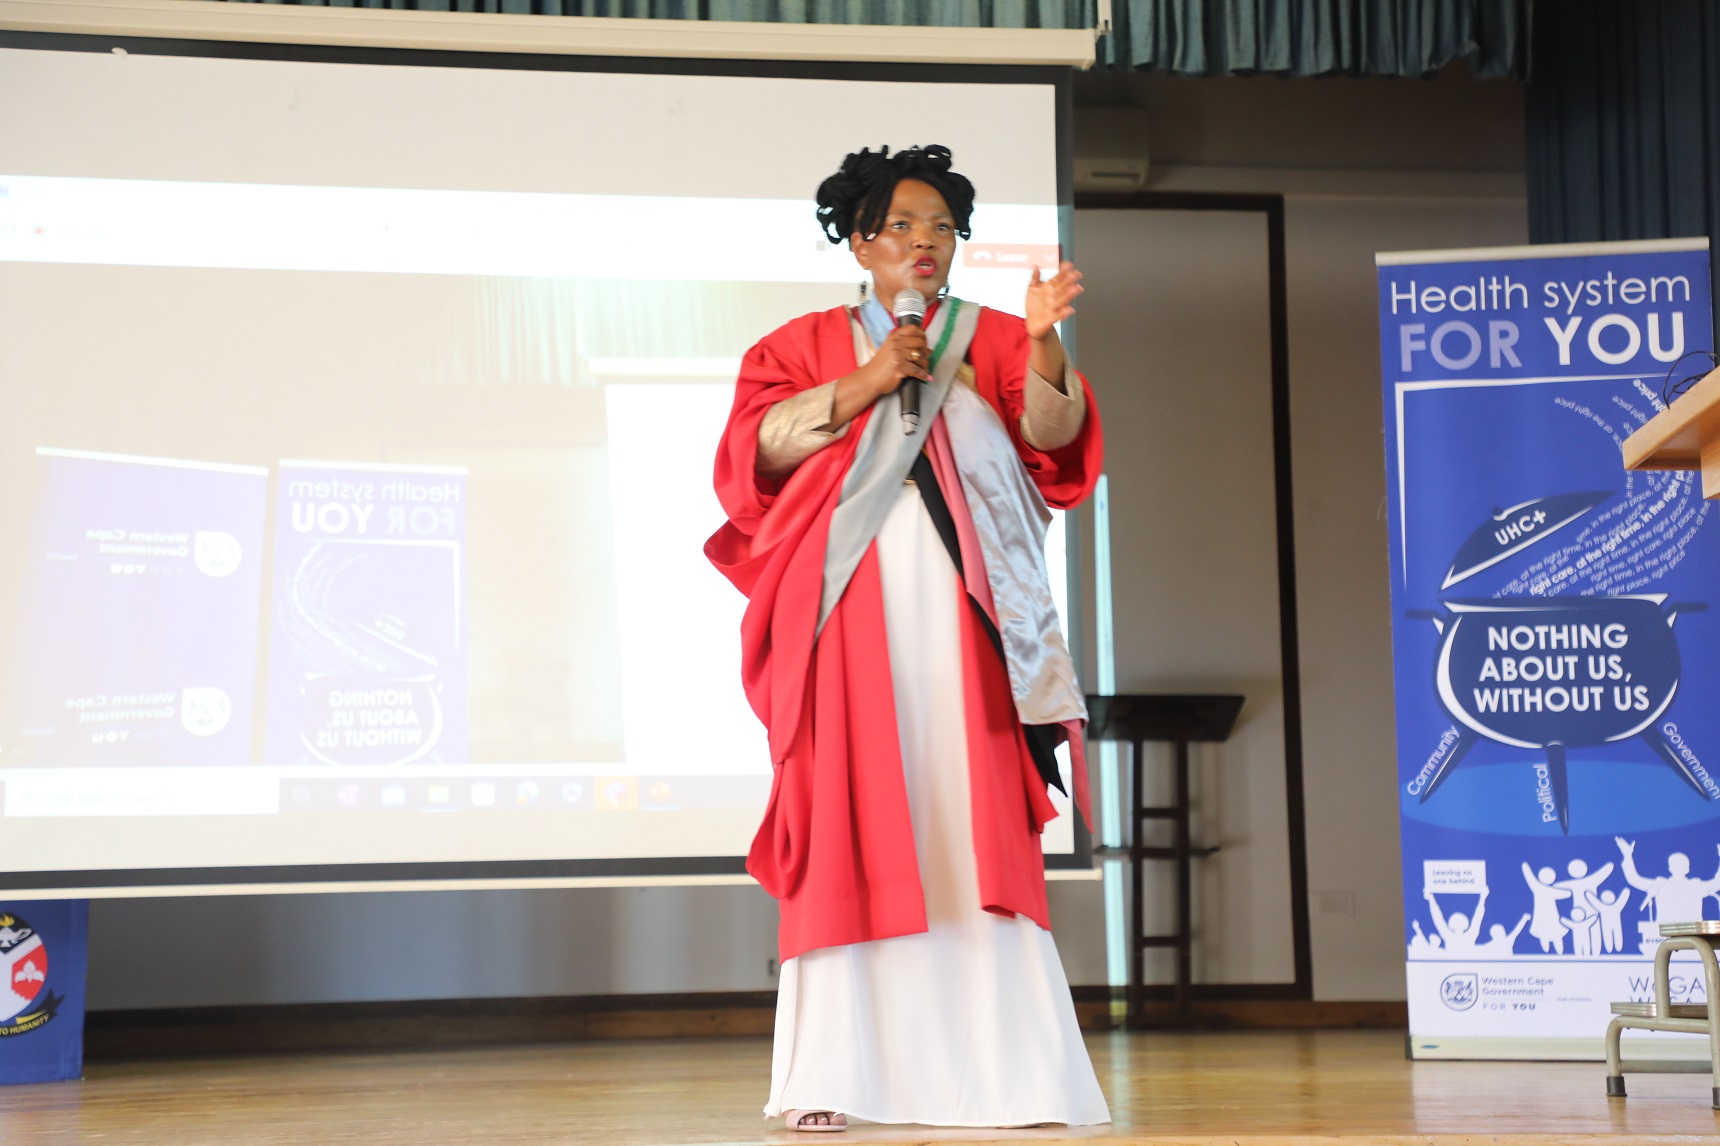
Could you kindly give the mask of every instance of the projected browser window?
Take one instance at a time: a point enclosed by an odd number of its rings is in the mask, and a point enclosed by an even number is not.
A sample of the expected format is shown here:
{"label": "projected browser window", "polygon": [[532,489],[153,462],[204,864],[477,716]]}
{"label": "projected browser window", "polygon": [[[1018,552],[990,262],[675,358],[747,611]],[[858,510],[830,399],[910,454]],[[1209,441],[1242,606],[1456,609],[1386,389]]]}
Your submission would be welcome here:
{"label": "projected browser window", "polygon": [[[739,688],[740,595],[705,562],[700,546],[722,520],[709,476],[740,356],[754,340],[794,315],[852,300],[859,274],[849,253],[820,238],[809,195],[770,197],[546,191],[145,178],[63,171],[0,173],[0,300],[9,333],[0,348],[0,638],[0,869],[15,871],[744,855],[771,785],[765,736]],[[1057,212],[1050,202],[983,204],[952,281],[961,297],[1018,312],[1029,267],[1057,261]],[[248,82],[315,85],[357,67],[246,62]],[[774,80],[580,75],[580,83],[694,85],[717,99]],[[180,85],[238,61],[161,60]],[[1047,847],[1068,851],[1067,818]],[[1062,571],[1060,520],[1050,567]]]}

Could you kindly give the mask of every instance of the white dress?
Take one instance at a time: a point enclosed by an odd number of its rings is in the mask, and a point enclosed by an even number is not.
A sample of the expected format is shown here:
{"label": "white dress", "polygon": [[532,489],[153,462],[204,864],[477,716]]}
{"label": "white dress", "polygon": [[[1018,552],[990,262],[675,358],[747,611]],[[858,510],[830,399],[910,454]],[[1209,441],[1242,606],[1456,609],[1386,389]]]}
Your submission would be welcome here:
{"label": "white dress", "polygon": [[904,486],[877,539],[892,677],[909,805],[929,923],[928,933],[810,951],[781,965],[768,1117],[789,1109],[837,1111],[869,1121],[953,1126],[1086,1125],[1111,1120],[1078,1027],[1069,989],[1052,936],[1026,917],[1004,918],[984,912],[979,902],[967,764],[959,609],[972,607],[915,486]]}

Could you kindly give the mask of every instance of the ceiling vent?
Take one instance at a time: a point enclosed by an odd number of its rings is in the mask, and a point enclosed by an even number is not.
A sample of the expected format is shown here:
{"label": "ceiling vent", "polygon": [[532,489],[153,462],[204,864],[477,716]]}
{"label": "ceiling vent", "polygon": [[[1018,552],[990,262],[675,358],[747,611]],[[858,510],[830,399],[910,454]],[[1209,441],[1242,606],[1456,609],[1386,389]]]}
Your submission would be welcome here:
{"label": "ceiling vent", "polygon": [[1074,186],[1077,191],[1132,191],[1144,188],[1148,169],[1147,159],[1142,158],[1077,158],[1074,163]]}

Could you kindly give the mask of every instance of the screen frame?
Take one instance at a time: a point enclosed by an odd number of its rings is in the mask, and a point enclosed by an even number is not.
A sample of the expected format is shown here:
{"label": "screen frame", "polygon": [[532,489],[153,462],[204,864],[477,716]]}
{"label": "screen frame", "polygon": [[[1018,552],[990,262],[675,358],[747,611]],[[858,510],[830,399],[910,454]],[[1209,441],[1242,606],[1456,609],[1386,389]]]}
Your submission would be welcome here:
{"label": "screen frame", "polygon": [[[1072,251],[1074,210],[1073,165],[1073,69],[1064,65],[863,63],[833,61],[666,58],[229,41],[162,37],[0,30],[0,48],[101,54],[117,51],[145,55],[406,67],[452,67],[509,70],[933,83],[1046,85],[1055,89],[1055,181],[1060,240],[1066,256]],[[463,884],[613,885],[619,882],[673,883],[679,878],[744,877],[744,856],[705,856],[256,866],[0,871],[0,883],[8,896],[36,892],[102,897],[207,887],[233,891],[295,885],[293,892],[327,892],[362,883],[365,890],[405,890],[432,885],[441,888]],[[1068,642],[1076,665],[1084,663],[1084,630],[1079,609],[1082,566],[1078,513],[1066,515],[1069,592]],[[1073,852],[1045,856],[1047,871],[1068,879],[1097,877],[1089,825],[1075,814]],[[1073,353],[1073,319],[1066,332]]]}

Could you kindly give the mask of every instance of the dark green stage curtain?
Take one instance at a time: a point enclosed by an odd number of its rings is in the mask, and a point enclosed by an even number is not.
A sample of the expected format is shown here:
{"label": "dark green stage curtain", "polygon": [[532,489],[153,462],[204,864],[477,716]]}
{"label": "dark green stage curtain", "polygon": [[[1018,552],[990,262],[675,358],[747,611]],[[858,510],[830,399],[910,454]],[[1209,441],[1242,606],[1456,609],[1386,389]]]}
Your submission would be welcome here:
{"label": "dark green stage curtain", "polygon": [[1466,59],[1477,76],[1523,76],[1527,69],[1530,0],[1116,0],[1115,33],[1101,48],[1106,65],[1121,68],[1158,68],[1190,76],[1274,75],[1297,76],[1334,75],[1424,77],[1459,59]]}
{"label": "dark green stage curtain", "polygon": [[1716,235],[1720,205],[1720,5],[1711,0],[1661,0],[1629,4],[1613,0],[1568,0],[1539,9],[1533,43],[1534,63],[1526,100],[1531,240],[1539,243]]}
{"label": "dark green stage curtain", "polygon": [[[1525,76],[1531,0],[1114,0],[1114,31],[1099,46],[1099,66],[1124,70],[1159,69],[1190,76],[1273,75],[1298,76],[1334,75],[1424,77],[1459,59],[1466,60],[1478,76]],[[526,14],[818,23],[1027,28],[1086,28],[1095,24],[1096,0],[283,0],[313,5]],[[233,0],[237,2],[284,2],[280,0]]]}

